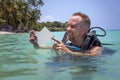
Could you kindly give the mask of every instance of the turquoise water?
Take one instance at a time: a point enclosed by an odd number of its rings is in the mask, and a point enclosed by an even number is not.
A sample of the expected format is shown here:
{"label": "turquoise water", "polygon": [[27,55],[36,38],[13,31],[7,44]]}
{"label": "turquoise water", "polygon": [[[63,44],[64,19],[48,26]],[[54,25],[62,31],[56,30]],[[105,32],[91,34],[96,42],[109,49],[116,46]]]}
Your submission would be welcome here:
{"label": "turquoise water", "polygon": [[[119,80],[120,76],[119,77],[120,71],[120,63],[119,65],[120,57],[120,39],[119,34],[120,36],[120,31],[114,31],[110,30],[112,31],[107,31],[107,36],[99,39],[102,41],[102,42],[111,44],[113,45],[105,45],[103,46],[114,50],[116,52],[110,52],[109,49],[106,53],[99,57],[71,57],[68,55],[63,55],[59,53],[59,55],[53,52],[55,51],[48,49],[34,49],[33,47],[28,40],[29,35],[28,33],[24,33],[9,35],[0,35],[0,80]],[[57,38],[61,40],[61,36],[62,37],[64,32],[55,32],[54,34]]]}

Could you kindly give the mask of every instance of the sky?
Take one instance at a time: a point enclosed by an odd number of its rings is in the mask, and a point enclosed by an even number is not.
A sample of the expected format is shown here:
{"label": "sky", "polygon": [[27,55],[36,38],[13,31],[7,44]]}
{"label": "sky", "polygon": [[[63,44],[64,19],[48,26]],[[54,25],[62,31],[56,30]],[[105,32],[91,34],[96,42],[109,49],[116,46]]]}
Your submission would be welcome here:
{"label": "sky", "polygon": [[115,29],[120,29],[120,15],[119,17],[120,13],[120,0],[43,0],[44,4],[41,8],[40,6],[41,14],[42,14],[40,20],[38,21],[43,22],[51,21],[49,22],[57,21],[64,22],[68,21],[71,15],[76,12],[81,12],[88,15],[90,17],[91,21],[91,27],[98,26],[108,30]]}

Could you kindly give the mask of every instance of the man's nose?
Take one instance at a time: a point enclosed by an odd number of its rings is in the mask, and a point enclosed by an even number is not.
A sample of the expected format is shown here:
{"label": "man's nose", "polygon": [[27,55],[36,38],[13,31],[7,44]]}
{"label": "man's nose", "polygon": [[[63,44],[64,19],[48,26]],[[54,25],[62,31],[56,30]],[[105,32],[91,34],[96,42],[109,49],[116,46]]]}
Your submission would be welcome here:
{"label": "man's nose", "polygon": [[72,29],[69,25],[67,28],[67,31],[71,31]]}

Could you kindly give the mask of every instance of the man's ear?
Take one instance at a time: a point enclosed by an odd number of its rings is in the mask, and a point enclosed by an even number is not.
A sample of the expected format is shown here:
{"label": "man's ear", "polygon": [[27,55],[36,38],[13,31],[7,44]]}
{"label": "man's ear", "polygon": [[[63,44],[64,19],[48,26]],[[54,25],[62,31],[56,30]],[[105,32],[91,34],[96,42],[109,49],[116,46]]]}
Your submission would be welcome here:
{"label": "man's ear", "polygon": [[88,28],[87,27],[83,27],[81,31],[82,36],[83,35],[87,34],[88,30]]}

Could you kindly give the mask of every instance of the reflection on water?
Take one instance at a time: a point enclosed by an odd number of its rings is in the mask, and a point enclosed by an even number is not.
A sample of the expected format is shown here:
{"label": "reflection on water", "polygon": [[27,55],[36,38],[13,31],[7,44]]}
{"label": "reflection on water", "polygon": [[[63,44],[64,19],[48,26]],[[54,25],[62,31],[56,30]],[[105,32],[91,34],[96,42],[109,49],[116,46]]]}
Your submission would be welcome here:
{"label": "reflection on water", "polygon": [[[34,64],[36,64],[37,63],[36,58],[35,60],[32,56],[28,55],[30,51],[24,49],[28,49],[27,48],[28,41],[27,43],[26,40],[27,38],[21,36],[21,37],[20,36],[19,38],[20,34],[17,35],[3,35],[5,36],[1,35],[0,37],[1,41],[0,39],[0,52],[1,50],[0,57],[0,80],[2,80],[4,78],[12,76],[28,75],[33,75],[37,74],[34,72],[38,70],[37,69],[33,67],[34,68],[27,67],[27,65]],[[22,37],[22,40],[21,38]]]}
{"label": "reflection on water", "polygon": [[77,79],[86,80],[92,80],[92,78],[95,72],[99,71],[100,70],[102,71],[103,70],[100,65],[100,64],[104,64],[104,61],[100,60],[100,57],[76,57],[66,54],[62,54],[64,55],[57,55],[48,59],[50,59],[49,61],[51,62],[46,62],[46,67],[49,68],[49,71],[55,73],[55,72],[58,73],[66,73],[68,77],[69,76],[72,80],[79,80]]}
{"label": "reflection on water", "polygon": [[[106,69],[106,68],[102,66],[105,65],[105,61],[103,56],[103,58],[99,57],[75,57],[67,54],[63,54],[59,53],[57,54],[52,50],[48,49],[44,50],[40,49],[34,49],[33,47],[28,40],[28,34],[16,34],[12,35],[0,35],[0,80],[51,80],[49,79],[54,80],[93,80],[93,77],[97,77],[94,75],[101,74],[105,73]],[[105,58],[107,58],[106,56]]]}

